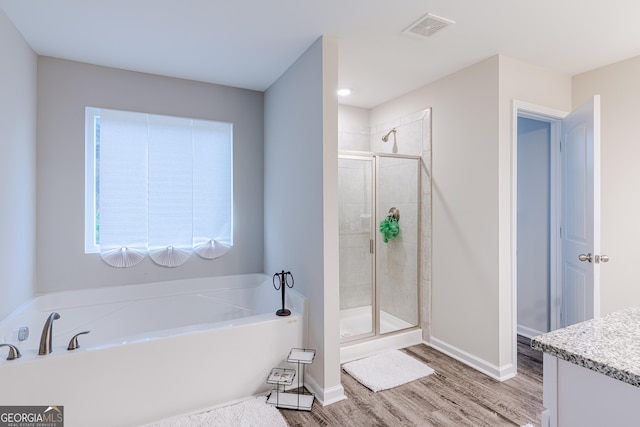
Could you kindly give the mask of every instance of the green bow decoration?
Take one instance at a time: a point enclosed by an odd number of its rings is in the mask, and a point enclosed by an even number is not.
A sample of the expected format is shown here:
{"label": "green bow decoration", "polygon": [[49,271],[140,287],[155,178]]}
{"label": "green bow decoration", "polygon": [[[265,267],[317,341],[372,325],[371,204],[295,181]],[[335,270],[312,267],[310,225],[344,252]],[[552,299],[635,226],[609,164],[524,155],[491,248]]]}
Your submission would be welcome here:
{"label": "green bow decoration", "polygon": [[388,216],[380,223],[379,230],[383,236],[384,242],[386,243],[390,240],[395,239],[399,235],[400,231],[399,225],[397,220],[392,216]]}

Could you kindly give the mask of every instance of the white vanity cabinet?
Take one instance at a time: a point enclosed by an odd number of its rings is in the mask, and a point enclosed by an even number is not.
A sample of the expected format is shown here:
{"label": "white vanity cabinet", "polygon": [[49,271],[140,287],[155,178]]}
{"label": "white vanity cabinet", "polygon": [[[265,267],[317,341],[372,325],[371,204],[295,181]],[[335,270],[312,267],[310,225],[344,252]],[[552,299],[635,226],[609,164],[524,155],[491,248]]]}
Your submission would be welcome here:
{"label": "white vanity cabinet", "polygon": [[544,352],[543,369],[543,402],[542,427],[588,427],[613,426],[620,427],[640,425],[640,327],[640,307],[633,307],[599,318],[577,324],[536,337],[532,341],[532,347]]}

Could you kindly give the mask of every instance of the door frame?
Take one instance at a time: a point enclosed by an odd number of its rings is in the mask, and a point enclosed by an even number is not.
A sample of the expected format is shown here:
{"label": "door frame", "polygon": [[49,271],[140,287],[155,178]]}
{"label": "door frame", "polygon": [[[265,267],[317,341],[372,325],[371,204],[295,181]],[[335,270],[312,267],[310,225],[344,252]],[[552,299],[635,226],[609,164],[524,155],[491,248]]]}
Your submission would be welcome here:
{"label": "door frame", "polygon": [[562,127],[561,123],[563,118],[567,116],[568,112],[554,109],[518,100],[513,100],[512,113],[511,174],[512,178],[511,186],[511,237],[512,309],[512,337],[513,341],[512,352],[512,362],[517,373],[517,328],[518,324],[517,313],[517,258],[518,238],[517,234],[518,170],[518,117],[528,118],[550,124],[550,230],[557,230],[550,234],[550,299],[549,304],[550,326],[551,330],[557,329],[560,324],[561,297],[562,293],[561,262],[562,251],[560,233],[561,219],[561,165],[560,144]]}

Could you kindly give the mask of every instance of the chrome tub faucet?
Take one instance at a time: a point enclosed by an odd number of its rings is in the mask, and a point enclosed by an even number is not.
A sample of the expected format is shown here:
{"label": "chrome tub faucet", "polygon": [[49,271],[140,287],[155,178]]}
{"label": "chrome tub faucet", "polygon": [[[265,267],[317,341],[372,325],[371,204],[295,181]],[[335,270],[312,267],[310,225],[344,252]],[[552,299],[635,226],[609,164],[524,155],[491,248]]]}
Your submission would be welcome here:
{"label": "chrome tub faucet", "polygon": [[0,347],[6,346],[9,347],[9,351],[8,356],[5,360],[13,360],[21,357],[21,354],[17,347],[11,344],[5,343],[4,344],[0,344]]}
{"label": "chrome tub faucet", "polygon": [[89,329],[86,331],[80,332],[73,336],[70,341],[67,350],[69,350],[69,351],[78,349],[81,346],[78,342],[78,336],[90,333]]}
{"label": "chrome tub faucet", "polygon": [[60,315],[56,312],[52,312],[45,323],[42,333],[40,343],[38,355],[46,355],[52,353],[52,339],[53,321],[59,319]]}

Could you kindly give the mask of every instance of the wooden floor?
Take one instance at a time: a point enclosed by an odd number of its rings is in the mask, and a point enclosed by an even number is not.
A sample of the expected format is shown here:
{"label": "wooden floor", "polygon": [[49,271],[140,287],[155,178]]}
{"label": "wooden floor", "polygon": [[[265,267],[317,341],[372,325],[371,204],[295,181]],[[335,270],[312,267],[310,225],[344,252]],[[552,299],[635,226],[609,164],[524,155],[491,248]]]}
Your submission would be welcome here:
{"label": "wooden floor", "polygon": [[425,345],[417,345],[402,350],[427,364],[435,370],[435,374],[392,389],[374,393],[359,383],[342,370],[341,377],[347,399],[325,407],[315,404],[311,412],[286,410],[280,410],[291,427],[326,426],[334,427],[405,426],[519,426],[529,423],[539,426],[542,407],[542,354],[529,348],[529,340],[518,336],[518,375],[514,378],[503,382],[499,382]]}

